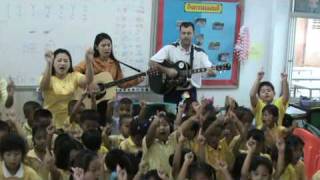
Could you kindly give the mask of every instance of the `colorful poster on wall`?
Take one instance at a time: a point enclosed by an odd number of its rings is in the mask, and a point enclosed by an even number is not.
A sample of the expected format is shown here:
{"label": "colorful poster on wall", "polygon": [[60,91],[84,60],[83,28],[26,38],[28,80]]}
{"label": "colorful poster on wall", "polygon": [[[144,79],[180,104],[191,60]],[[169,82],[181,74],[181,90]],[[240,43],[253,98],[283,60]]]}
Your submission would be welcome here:
{"label": "colorful poster on wall", "polygon": [[157,51],[163,46],[169,44],[178,40],[179,36],[179,24],[184,21],[193,22],[195,25],[194,44],[200,46],[208,55],[211,62],[215,65],[227,63],[231,63],[231,70],[218,72],[217,77],[204,77],[202,84],[203,88],[218,87],[238,87],[239,71],[239,64],[234,53],[234,48],[240,27],[240,17],[241,19],[239,4],[239,0],[218,0],[214,1],[192,0],[160,0],[159,3],[157,35]]}

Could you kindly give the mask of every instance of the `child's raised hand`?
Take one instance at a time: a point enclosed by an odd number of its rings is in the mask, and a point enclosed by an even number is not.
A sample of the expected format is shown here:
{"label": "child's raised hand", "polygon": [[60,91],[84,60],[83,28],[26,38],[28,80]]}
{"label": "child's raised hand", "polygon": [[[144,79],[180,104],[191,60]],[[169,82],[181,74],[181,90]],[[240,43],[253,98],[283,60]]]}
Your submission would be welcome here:
{"label": "child's raised hand", "polygon": [[186,139],[182,132],[180,131],[179,135],[178,142],[183,144],[186,140]]}
{"label": "child's raised hand", "polygon": [[46,153],[44,159],[44,163],[47,168],[48,166],[48,169],[51,169],[55,167],[55,160],[50,151],[47,147],[46,149]]}
{"label": "child's raised hand", "polygon": [[112,132],[112,124],[108,123],[106,123],[106,124],[103,128],[102,126],[103,132],[106,136],[110,136]]}
{"label": "child's raised hand", "polygon": [[203,136],[202,132],[202,128],[200,128],[197,138],[198,141],[201,145],[205,145],[206,138]]}
{"label": "child's raised hand", "polygon": [[14,94],[15,83],[14,82],[10,76],[7,87],[7,91],[9,96],[13,96]]}
{"label": "child's raised hand", "polygon": [[47,132],[49,136],[53,136],[53,134],[54,134],[56,130],[55,126],[51,124],[51,126],[50,124],[47,128]]}
{"label": "child's raised hand", "polygon": [[75,167],[71,167],[73,173],[72,174],[74,180],[84,180],[84,170],[81,168],[77,167],[73,168]]}
{"label": "child's raised hand", "polygon": [[165,173],[166,172],[161,169],[157,169],[157,173],[161,180],[165,180],[169,179],[169,176]]}
{"label": "child's raised hand", "polygon": [[85,56],[86,62],[92,62],[94,58],[94,50],[92,48],[88,48],[90,49],[87,49]]}
{"label": "child's raised hand", "polygon": [[53,52],[48,50],[48,51],[45,52],[45,58],[47,62],[48,63],[52,64],[53,62],[54,56]]}
{"label": "child's raised hand", "polygon": [[228,166],[226,162],[222,160],[218,160],[220,161],[216,162],[215,167],[218,171],[219,170],[223,171],[228,170]]}
{"label": "child's raised hand", "polygon": [[284,153],[285,151],[285,145],[286,147],[285,142],[283,138],[278,138],[280,139],[277,139],[276,145],[279,152]]}
{"label": "child's raised hand", "polygon": [[256,149],[257,144],[256,140],[255,140],[251,138],[247,141],[247,148],[249,153],[253,153]]}
{"label": "child's raised hand", "polygon": [[261,70],[258,72],[257,77],[260,81],[263,79],[265,73],[264,72],[262,67]]}
{"label": "child's raised hand", "polygon": [[194,160],[194,156],[193,152],[188,152],[190,153],[186,153],[184,157],[184,163],[185,163],[189,166],[193,161]]}
{"label": "child's raised hand", "polygon": [[127,172],[124,168],[123,170],[118,164],[116,168],[118,180],[127,180],[128,178]]}
{"label": "child's raised hand", "polygon": [[142,174],[146,174],[148,170],[148,164],[144,161],[142,160],[139,165],[139,172]]}
{"label": "child's raised hand", "polygon": [[282,72],[281,75],[281,80],[283,81],[287,81],[288,74],[286,72]]}

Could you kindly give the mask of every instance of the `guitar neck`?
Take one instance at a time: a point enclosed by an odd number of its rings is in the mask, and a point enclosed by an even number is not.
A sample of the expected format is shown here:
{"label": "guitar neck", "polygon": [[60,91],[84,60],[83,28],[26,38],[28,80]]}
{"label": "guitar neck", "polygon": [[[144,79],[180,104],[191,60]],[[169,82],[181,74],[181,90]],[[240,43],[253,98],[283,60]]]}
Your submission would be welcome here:
{"label": "guitar neck", "polygon": [[130,81],[142,76],[145,76],[146,74],[144,71],[143,73],[135,74],[137,75],[129,76],[129,77],[118,80],[113,81],[105,84],[104,85],[105,88],[109,88],[113,86],[114,86]]}
{"label": "guitar neck", "polygon": [[189,73],[193,74],[198,73],[206,72],[207,70],[207,68],[199,68],[190,70],[189,69]]}

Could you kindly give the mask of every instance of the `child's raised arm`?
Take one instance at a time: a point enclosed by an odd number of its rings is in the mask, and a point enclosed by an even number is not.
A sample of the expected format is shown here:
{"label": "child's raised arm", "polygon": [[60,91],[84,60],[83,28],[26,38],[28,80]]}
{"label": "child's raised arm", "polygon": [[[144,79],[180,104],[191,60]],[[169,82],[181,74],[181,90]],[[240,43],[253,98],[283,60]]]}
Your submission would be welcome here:
{"label": "child's raised arm", "polygon": [[283,105],[287,105],[287,104],[289,100],[290,95],[289,94],[289,87],[287,79],[288,76],[287,73],[283,72],[282,74],[281,72],[281,79],[282,89]]}
{"label": "child's raised arm", "polygon": [[154,141],[156,134],[157,127],[159,127],[160,121],[159,117],[156,115],[155,115],[153,120],[147,132],[146,139],[146,145],[148,149],[152,144]]}
{"label": "child's raised arm", "polygon": [[175,148],[174,157],[173,157],[172,174],[175,179],[178,175],[181,168],[181,157],[182,153],[181,153],[183,145],[183,143],[184,143],[186,139],[183,135],[184,134],[180,132],[179,135],[178,143],[176,147]]}
{"label": "child's raised arm", "polygon": [[14,102],[14,89],[15,85],[12,79],[10,78],[9,77],[9,82],[7,86],[7,93],[8,95],[5,103],[5,107],[8,108],[12,107],[12,106]]}
{"label": "child's raised arm", "polygon": [[254,83],[250,92],[250,99],[251,105],[254,109],[256,107],[258,100],[257,96],[258,92],[258,89],[260,82],[262,79],[264,75],[264,73],[261,69],[258,73],[257,77]]}
{"label": "child's raised arm", "polygon": [[253,156],[257,144],[256,141],[251,138],[250,138],[247,143],[248,152],[246,156],[245,160],[241,169],[241,176],[240,180],[247,180],[249,175],[249,171]]}
{"label": "child's raised arm", "polygon": [[42,91],[47,90],[50,88],[50,81],[52,73],[52,69],[54,56],[52,51],[47,51],[45,54],[45,58],[47,63],[45,71],[43,74],[43,76],[40,83],[40,88]]}
{"label": "child's raised arm", "polygon": [[274,176],[275,179],[279,179],[285,168],[285,141],[282,139],[278,139],[276,144],[278,151],[278,157],[277,161],[276,170]]}
{"label": "child's raised arm", "polygon": [[192,152],[190,152],[186,154],[185,153],[184,162],[178,176],[177,180],[185,180],[187,176],[188,169],[192,162],[193,162],[194,156]]}

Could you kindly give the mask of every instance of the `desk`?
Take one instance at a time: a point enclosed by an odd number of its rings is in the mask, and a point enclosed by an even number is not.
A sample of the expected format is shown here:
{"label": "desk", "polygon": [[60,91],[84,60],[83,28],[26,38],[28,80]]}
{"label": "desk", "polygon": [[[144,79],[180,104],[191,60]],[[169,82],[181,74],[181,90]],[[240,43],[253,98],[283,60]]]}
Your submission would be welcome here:
{"label": "desk", "polygon": [[286,113],[290,115],[293,119],[306,119],[307,111],[309,110],[305,109],[304,109],[296,105],[292,104],[290,104],[286,111]]}
{"label": "desk", "polygon": [[320,92],[320,85],[316,83],[309,83],[295,82],[294,84],[293,82],[294,94],[294,99],[296,96],[296,90],[299,89],[305,89],[309,90],[309,97],[312,98],[312,91],[315,90],[319,90]]}

